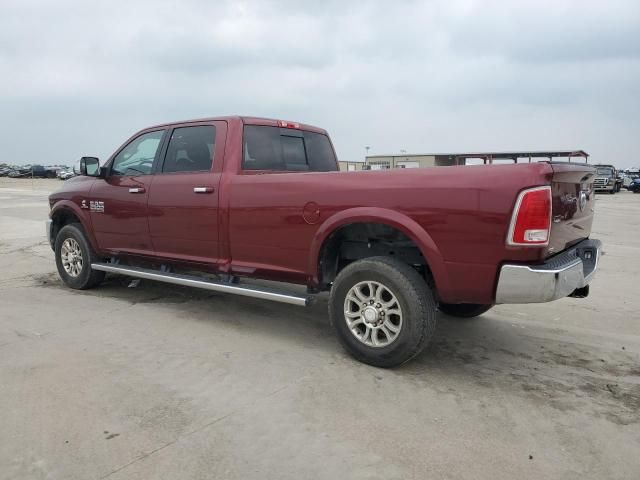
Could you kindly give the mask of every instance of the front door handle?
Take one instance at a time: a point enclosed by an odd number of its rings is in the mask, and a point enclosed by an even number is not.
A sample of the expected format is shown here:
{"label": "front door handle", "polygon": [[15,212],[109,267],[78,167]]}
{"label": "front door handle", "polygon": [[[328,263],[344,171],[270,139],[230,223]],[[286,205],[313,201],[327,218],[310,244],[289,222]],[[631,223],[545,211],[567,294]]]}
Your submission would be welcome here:
{"label": "front door handle", "polygon": [[129,188],[129,193],[136,194],[145,193],[145,191],[146,191],[144,187],[131,187],[133,188]]}
{"label": "front door handle", "polygon": [[214,187],[209,187],[202,186],[198,187],[194,187],[193,190],[194,193],[202,193],[206,194],[213,193],[214,191]]}

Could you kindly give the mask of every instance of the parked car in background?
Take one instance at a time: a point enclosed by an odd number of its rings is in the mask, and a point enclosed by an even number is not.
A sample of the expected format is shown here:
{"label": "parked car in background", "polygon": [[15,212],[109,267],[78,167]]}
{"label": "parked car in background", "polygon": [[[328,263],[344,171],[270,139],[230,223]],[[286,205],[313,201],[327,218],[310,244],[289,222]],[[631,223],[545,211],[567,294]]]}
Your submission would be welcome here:
{"label": "parked car in background", "polygon": [[65,169],[60,169],[57,174],[57,177],[61,180],[66,180],[75,176],[76,175],[72,168],[67,168]]}
{"label": "parked car in background", "polygon": [[58,169],[61,167],[47,167],[40,165],[25,165],[27,166],[16,167],[10,172],[8,174],[9,177],[14,178],[56,178]]}
{"label": "parked car in background", "polygon": [[31,175],[31,167],[16,167],[18,168],[14,168],[10,173],[9,171],[8,177],[13,178],[23,178],[30,177]]}
{"label": "parked car in background", "polygon": [[640,178],[640,169],[636,168],[630,168],[625,171],[626,179],[625,185],[628,190],[631,190],[631,185],[633,184],[634,180]]}
{"label": "parked car in background", "polygon": [[32,176],[35,178],[56,178],[59,167],[45,167],[41,165],[33,165],[32,168]]}
{"label": "parked car in background", "polygon": [[633,177],[625,173],[623,174],[622,175],[622,188],[629,189],[629,187],[633,181]]}
{"label": "parked car in background", "polygon": [[76,175],[73,168],[63,165],[44,166],[40,165],[20,165],[20,166],[4,164],[0,164],[0,177],[5,176],[13,178],[31,177],[38,178],[62,178],[66,179]]}
{"label": "parked car in background", "polygon": [[640,193],[640,177],[633,179],[632,183],[629,185],[628,190],[634,193]]}

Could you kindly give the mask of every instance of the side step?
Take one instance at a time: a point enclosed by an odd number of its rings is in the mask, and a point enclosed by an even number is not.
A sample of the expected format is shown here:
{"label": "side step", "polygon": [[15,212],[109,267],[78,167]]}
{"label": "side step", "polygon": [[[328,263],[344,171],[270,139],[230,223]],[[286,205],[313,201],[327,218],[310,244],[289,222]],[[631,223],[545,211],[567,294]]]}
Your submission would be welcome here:
{"label": "side step", "polygon": [[94,263],[90,266],[96,270],[125,275],[138,278],[203,289],[280,302],[300,306],[308,306],[311,302],[311,297],[295,295],[266,288],[250,287],[246,287],[228,283],[216,282],[192,276],[181,275],[167,272],[161,272],[156,270],[127,266],[122,266],[105,263]]}

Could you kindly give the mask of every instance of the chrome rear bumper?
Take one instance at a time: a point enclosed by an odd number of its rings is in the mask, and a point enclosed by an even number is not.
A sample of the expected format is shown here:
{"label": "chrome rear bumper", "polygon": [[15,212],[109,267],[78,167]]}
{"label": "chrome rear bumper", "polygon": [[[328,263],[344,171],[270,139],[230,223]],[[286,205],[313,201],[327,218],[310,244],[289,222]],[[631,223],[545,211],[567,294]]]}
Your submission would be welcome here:
{"label": "chrome rear bumper", "polygon": [[597,269],[601,248],[601,241],[587,239],[538,265],[506,264],[501,267],[496,293],[496,303],[500,304],[535,303],[541,303],[556,300],[571,295],[575,290],[585,288],[592,279]]}

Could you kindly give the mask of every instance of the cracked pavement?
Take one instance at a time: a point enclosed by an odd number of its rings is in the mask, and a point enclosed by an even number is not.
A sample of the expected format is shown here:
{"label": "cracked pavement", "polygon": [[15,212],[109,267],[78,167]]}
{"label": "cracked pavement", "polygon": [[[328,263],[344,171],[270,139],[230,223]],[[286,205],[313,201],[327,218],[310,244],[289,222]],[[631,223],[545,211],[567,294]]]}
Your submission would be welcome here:
{"label": "cracked pavement", "polygon": [[0,479],[416,479],[435,478],[468,479],[638,479],[640,475],[640,300],[636,277],[640,264],[640,194],[598,195],[593,237],[602,239],[606,253],[588,299],[563,299],[552,304],[499,306],[475,320],[457,320],[440,314],[435,341],[420,357],[399,369],[381,370],[357,363],[342,351],[327,320],[326,296],[309,309],[143,281],[132,289],[125,278],[112,276],[98,289],[80,292],[65,288],[58,279],[52,253],[44,238],[47,193],[59,185],[58,180],[1,180],[0,185],[0,473]]}

